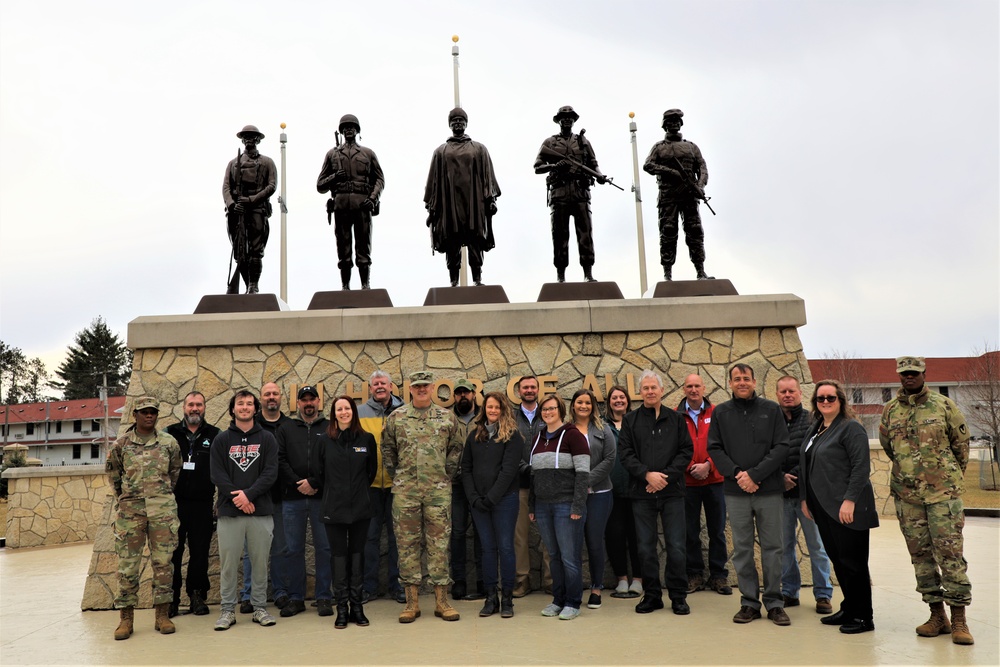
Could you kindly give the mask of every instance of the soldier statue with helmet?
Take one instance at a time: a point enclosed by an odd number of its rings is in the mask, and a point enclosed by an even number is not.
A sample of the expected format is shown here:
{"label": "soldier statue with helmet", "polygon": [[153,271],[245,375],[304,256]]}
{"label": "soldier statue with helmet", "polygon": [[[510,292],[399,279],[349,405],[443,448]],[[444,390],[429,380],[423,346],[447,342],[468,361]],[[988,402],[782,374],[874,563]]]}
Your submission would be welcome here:
{"label": "soldier statue with helmet", "polygon": [[257,147],[264,136],[254,125],[247,125],[236,135],[245,145],[245,152],[238,152],[237,157],[228,164],[223,185],[223,196],[227,211],[228,233],[232,246],[232,257],[237,262],[236,270],[229,280],[227,294],[238,294],[241,276],[247,286],[247,294],[258,293],[258,284],[262,270],[262,260],[269,233],[268,219],[272,211],[269,199],[276,189],[277,171],[273,160],[260,154]]}
{"label": "soldier statue with helmet", "polygon": [[[347,113],[340,120],[336,146],[327,152],[317,182],[318,193],[330,192],[331,196],[327,203],[328,224],[333,216],[339,268],[341,273],[342,289],[349,290],[353,263],[351,254],[352,232],[355,249],[355,257],[362,289],[370,289],[370,274],[372,239],[372,217],[379,214],[379,199],[384,186],[383,173],[375,153],[370,149],[357,144],[357,136],[360,132],[360,123],[356,116]],[[342,132],[344,139],[342,144],[338,138]]]}
{"label": "soldier statue with helmet", "polygon": [[644,171],[657,177],[659,192],[657,205],[660,235],[660,258],[666,281],[672,280],[672,267],[675,261],[678,235],[678,217],[682,218],[686,242],[691,260],[697,272],[697,280],[710,280],[704,269],[705,256],[704,243],[704,233],[698,208],[700,201],[706,201],[704,188],[708,180],[707,166],[697,145],[682,138],[679,131],[683,123],[683,112],[679,109],[670,109],[664,112],[662,126],[666,133],[665,139],[654,145],[644,165]]}
{"label": "soldier statue with helmet", "polygon": [[553,245],[553,261],[556,268],[558,282],[564,282],[568,259],[569,233],[569,218],[574,217],[580,262],[586,282],[594,282],[592,268],[595,259],[590,204],[590,189],[595,180],[599,183],[606,183],[610,180],[600,172],[592,145],[584,136],[585,130],[581,130],[579,134],[572,134],[573,123],[580,118],[571,106],[562,106],[552,120],[560,125],[560,132],[544,140],[534,164],[535,174],[547,174],[546,180],[548,195],[547,200],[551,210],[551,230]]}

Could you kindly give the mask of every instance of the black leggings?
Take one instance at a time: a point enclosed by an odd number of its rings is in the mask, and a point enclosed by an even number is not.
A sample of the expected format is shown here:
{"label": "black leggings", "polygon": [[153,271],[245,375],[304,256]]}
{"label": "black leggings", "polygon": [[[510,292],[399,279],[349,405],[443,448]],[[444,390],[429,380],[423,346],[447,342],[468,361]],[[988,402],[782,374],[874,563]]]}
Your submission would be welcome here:
{"label": "black leggings", "polygon": [[632,508],[632,500],[625,496],[616,495],[610,516],[605,529],[605,537],[606,549],[615,577],[628,576],[628,561],[632,562],[632,578],[642,578],[634,518]]}
{"label": "black leggings", "polygon": [[363,554],[367,539],[367,535],[370,519],[366,518],[347,524],[342,523],[332,524],[325,524],[331,555],[344,557],[354,554]]}

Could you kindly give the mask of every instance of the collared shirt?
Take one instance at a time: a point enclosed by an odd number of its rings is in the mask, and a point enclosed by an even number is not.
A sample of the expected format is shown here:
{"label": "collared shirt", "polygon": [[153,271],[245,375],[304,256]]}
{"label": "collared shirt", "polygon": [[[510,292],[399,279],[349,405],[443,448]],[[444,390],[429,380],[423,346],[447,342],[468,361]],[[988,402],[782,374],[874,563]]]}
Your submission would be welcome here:
{"label": "collared shirt", "polygon": [[521,411],[527,418],[530,424],[533,421],[538,408],[537,407],[538,404],[536,402],[536,408],[530,411],[524,407],[523,402],[520,407]]}
{"label": "collared shirt", "polygon": [[696,409],[692,408],[689,402],[685,399],[685,408],[687,413],[691,418],[694,423],[696,432],[697,432],[698,422],[698,416],[703,412],[705,408],[705,404],[704,399],[701,405]]}

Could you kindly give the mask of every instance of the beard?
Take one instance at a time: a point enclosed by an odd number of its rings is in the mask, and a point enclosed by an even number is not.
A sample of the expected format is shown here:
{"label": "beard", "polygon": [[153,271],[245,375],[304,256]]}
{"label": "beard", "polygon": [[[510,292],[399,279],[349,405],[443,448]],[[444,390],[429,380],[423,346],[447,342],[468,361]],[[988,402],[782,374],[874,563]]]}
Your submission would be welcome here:
{"label": "beard", "polygon": [[460,414],[467,414],[471,411],[473,407],[473,403],[470,399],[466,398],[461,398],[456,404],[457,409]]}
{"label": "beard", "polygon": [[185,415],[185,421],[188,426],[200,426],[203,421],[202,415],[194,413],[196,414]]}

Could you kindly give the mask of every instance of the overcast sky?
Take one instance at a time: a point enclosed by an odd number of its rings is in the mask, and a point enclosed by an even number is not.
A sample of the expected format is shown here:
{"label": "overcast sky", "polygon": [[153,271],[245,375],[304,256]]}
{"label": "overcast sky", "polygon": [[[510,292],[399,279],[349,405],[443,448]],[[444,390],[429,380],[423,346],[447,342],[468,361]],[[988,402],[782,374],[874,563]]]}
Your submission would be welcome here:
{"label": "overcast sky", "polygon": [[[574,105],[603,169],[627,190],[596,186],[592,197],[597,279],[616,281],[627,298],[640,297],[628,112],[635,111],[640,162],[662,136],[661,113],[672,106],[685,110],[684,137],[698,144],[707,162],[714,217],[703,207],[708,273],[731,280],[741,294],[793,293],[805,299],[808,325],[799,330],[809,357],[840,350],[864,356],[960,356],[997,337],[1000,314],[1000,80],[997,1],[696,1],[310,2],[65,2],[0,0],[0,339],[56,366],[73,335],[100,314],[124,337],[128,322],[139,316],[192,313],[202,295],[224,292],[229,252],[220,190],[226,165],[241,145],[234,134],[250,122],[266,133],[260,150],[280,165],[279,124],[287,122],[288,300],[292,309],[305,309],[314,292],[338,288],[334,235],[314,183],[342,113],[354,113],[362,122],[361,142],[376,151],[387,178],[379,216],[375,221],[372,279],[399,306],[420,306],[429,287],[447,284],[444,256],[431,254],[422,199],[431,153],[450,135],[446,115],[453,105],[451,34],[461,36],[461,102],[469,115],[468,134],[489,147],[502,192],[495,221],[496,248],[484,260],[484,281],[503,285],[512,302],[534,302],[543,283],[554,280],[544,178],[531,170],[540,142],[559,128],[550,120],[560,105]],[[659,278],[655,180],[641,175],[649,283]],[[279,217],[275,212],[260,291],[279,292]],[[675,279],[695,277],[681,239]],[[573,237],[568,279],[581,279]]]}

